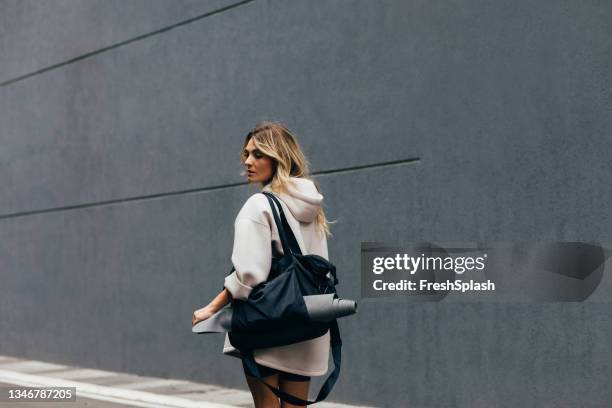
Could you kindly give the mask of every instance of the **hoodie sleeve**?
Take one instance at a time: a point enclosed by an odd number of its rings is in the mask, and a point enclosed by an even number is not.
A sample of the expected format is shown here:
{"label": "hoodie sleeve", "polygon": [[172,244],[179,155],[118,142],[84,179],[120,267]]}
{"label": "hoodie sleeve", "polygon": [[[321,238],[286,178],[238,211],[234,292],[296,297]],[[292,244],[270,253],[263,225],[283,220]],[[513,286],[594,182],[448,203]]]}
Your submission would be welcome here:
{"label": "hoodie sleeve", "polygon": [[270,270],[272,257],[271,242],[271,233],[270,226],[259,221],[249,218],[238,218],[234,224],[235,231],[233,249],[231,259],[236,270],[226,277],[224,285],[229,291],[234,299],[245,300],[247,299],[253,287],[267,279]]}

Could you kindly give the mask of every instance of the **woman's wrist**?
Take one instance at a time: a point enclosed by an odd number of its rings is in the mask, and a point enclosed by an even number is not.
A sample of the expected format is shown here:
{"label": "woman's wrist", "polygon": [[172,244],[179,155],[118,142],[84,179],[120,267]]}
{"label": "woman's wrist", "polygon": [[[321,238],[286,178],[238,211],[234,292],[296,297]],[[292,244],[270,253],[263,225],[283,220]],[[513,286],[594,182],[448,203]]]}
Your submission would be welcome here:
{"label": "woman's wrist", "polygon": [[205,311],[209,312],[213,314],[217,312],[220,308],[220,307],[211,303],[203,307],[202,310]]}

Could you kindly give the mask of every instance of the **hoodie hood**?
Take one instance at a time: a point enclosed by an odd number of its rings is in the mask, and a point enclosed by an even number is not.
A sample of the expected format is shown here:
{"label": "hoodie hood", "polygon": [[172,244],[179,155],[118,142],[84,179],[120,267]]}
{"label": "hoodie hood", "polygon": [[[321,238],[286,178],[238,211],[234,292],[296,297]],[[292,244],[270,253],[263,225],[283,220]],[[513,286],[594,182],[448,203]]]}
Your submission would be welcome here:
{"label": "hoodie hood", "polygon": [[[323,197],[318,191],[314,183],[310,180],[302,178],[291,177],[287,187],[287,191],[279,195],[279,198],[285,203],[292,214],[298,221],[310,223],[314,221],[322,204]],[[270,185],[266,185],[262,190],[271,192]]]}

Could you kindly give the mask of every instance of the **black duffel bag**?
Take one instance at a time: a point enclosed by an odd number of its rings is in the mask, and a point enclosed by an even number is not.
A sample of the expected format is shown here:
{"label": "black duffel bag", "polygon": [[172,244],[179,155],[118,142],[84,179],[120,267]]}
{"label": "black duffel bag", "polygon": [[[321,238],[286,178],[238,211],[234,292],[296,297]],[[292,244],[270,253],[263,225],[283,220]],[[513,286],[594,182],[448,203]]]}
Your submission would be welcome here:
{"label": "black duffel bag", "polygon": [[[240,351],[245,370],[267,385],[280,399],[295,405],[307,405],[322,401],[328,396],[340,373],[342,344],[336,319],[326,322],[313,321],[309,318],[303,296],[336,293],[335,285],[338,283],[335,266],[319,255],[303,255],[276,196],[267,192],[263,192],[269,201],[283,248],[283,256],[273,260],[271,271],[267,280],[254,287],[246,301],[236,299],[232,300],[232,315],[231,330],[228,334],[231,345]],[[266,383],[262,378],[253,355],[253,350],[263,348],[282,346],[316,338],[325,334],[330,329],[330,344],[334,365],[334,369],[325,382],[314,401],[300,399]]]}

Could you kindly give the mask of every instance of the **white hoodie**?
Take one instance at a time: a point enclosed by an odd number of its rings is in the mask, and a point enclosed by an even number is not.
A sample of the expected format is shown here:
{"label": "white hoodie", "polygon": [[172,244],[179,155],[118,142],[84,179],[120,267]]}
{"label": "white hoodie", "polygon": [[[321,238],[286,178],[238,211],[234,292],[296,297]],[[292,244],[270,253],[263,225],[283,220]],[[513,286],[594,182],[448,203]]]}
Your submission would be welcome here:
{"label": "white hoodie", "polygon": [[[268,199],[262,194],[258,193],[250,197],[237,215],[234,225],[234,242],[231,260],[236,270],[225,278],[225,286],[234,298],[243,300],[247,299],[253,287],[267,279],[270,270],[272,257],[272,244],[281,255],[283,251]],[[312,181],[300,178],[291,178],[286,193],[278,195],[285,215],[303,254],[316,254],[328,260],[328,252],[326,236],[314,222],[323,199]],[[256,350],[254,354],[256,362],[262,365],[301,375],[314,376],[323,375],[327,370],[329,347],[329,332],[318,338],[286,346]],[[226,335],[224,353],[229,354],[235,352]],[[264,187],[262,191],[271,191],[269,185]]]}
{"label": "white hoodie", "polygon": [[[238,214],[234,226],[235,230],[233,250],[231,259],[236,271],[225,278],[225,286],[235,299],[246,300],[253,287],[267,279],[271,265],[272,253],[271,242],[275,240],[276,248],[280,253],[284,253],[268,200],[263,194],[258,193],[251,196],[246,202]],[[314,253],[328,259],[327,243],[321,232],[317,231],[317,226],[314,222],[323,199],[312,181],[300,178],[291,178],[290,183],[287,187],[288,192],[279,195],[284,212],[303,254]],[[272,192],[268,184],[262,190]]]}

